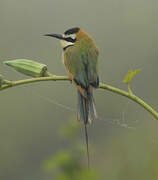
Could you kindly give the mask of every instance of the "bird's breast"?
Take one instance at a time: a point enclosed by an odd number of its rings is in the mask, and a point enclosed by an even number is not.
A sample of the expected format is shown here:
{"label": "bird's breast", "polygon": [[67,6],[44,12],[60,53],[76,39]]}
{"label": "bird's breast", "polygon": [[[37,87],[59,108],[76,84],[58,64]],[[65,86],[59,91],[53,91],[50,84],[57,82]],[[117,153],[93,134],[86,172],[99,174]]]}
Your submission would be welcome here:
{"label": "bird's breast", "polygon": [[62,57],[62,62],[65,66],[64,59],[64,53],[63,51],[61,57],[62,55],[61,59]]}

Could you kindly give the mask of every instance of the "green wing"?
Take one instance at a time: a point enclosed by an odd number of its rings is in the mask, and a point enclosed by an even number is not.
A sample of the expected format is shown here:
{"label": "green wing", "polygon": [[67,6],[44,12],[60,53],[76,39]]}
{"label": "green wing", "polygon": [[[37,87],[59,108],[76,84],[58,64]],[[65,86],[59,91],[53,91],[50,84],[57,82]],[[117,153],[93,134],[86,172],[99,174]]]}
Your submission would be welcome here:
{"label": "green wing", "polygon": [[73,46],[67,49],[64,54],[64,63],[66,67],[69,72],[73,76],[73,80],[79,85],[83,88],[86,89],[91,85],[94,87],[98,87],[99,85],[99,80],[97,67],[98,51],[95,46],[93,47],[87,48],[83,48],[83,49]]}

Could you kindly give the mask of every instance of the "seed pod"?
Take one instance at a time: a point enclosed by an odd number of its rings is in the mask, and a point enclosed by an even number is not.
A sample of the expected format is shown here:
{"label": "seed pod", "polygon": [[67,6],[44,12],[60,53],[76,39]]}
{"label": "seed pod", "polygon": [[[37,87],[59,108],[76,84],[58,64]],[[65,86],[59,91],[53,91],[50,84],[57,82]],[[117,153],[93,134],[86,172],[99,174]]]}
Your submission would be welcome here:
{"label": "seed pod", "polygon": [[42,64],[31,60],[23,59],[16,59],[18,60],[4,61],[4,65],[5,64],[12,67],[17,71],[26,75],[33,77],[37,77],[48,76],[47,67],[45,64]]}

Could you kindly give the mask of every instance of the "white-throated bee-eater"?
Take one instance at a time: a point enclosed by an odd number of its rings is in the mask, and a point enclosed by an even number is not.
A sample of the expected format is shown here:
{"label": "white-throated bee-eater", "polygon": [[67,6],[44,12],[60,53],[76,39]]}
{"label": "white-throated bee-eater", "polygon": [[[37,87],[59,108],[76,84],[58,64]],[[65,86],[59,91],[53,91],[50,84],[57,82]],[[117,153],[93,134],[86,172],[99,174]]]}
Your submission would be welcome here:
{"label": "white-throated bee-eater", "polygon": [[63,61],[67,71],[70,78],[77,88],[78,90],[78,119],[84,120],[83,121],[85,126],[86,140],[87,147],[88,161],[88,167],[89,165],[89,160],[88,143],[87,124],[92,122],[91,121],[97,118],[97,115],[94,102],[93,93],[93,89],[98,87],[99,85],[98,67],[98,49],[97,49],[95,44],[91,37],[85,32],[81,29],[77,27],[69,29],[68,30],[63,33],[65,34],[46,34],[46,36],[48,36],[56,38],[60,40],[62,48],[63,48]]}

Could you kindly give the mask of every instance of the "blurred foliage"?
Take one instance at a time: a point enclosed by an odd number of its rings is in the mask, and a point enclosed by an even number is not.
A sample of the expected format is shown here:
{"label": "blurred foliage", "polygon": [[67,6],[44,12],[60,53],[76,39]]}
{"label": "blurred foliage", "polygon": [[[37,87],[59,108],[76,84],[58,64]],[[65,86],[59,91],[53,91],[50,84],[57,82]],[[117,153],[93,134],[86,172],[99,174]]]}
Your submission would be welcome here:
{"label": "blurred foliage", "polygon": [[65,137],[67,142],[69,138],[71,147],[69,147],[58,152],[54,155],[44,162],[43,167],[45,171],[51,173],[55,174],[53,178],[53,179],[58,180],[98,180],[99,176],[99,174],[95,171],[87,168],[87,163],[85,163],[85,159],[83,159],[87,157],[85,155],[86,151],[82,144],[79,142],[78,138],[77,138],[81,123],[79,123],[75,121],[70,121],[67,125],[63,126],[59,129],[59,136],[63,138],[64,137]]}
{"label": "blurred foliage", "polygon": [[61,125],[61,126],[58,131],[58,136],[63,137],[70,140],[70,139],[74,139],[75,137],[75,140],[78,136],[80,129],[82,125],[82,124],[77,122],[73,120],[71,120],[65,124]]}

